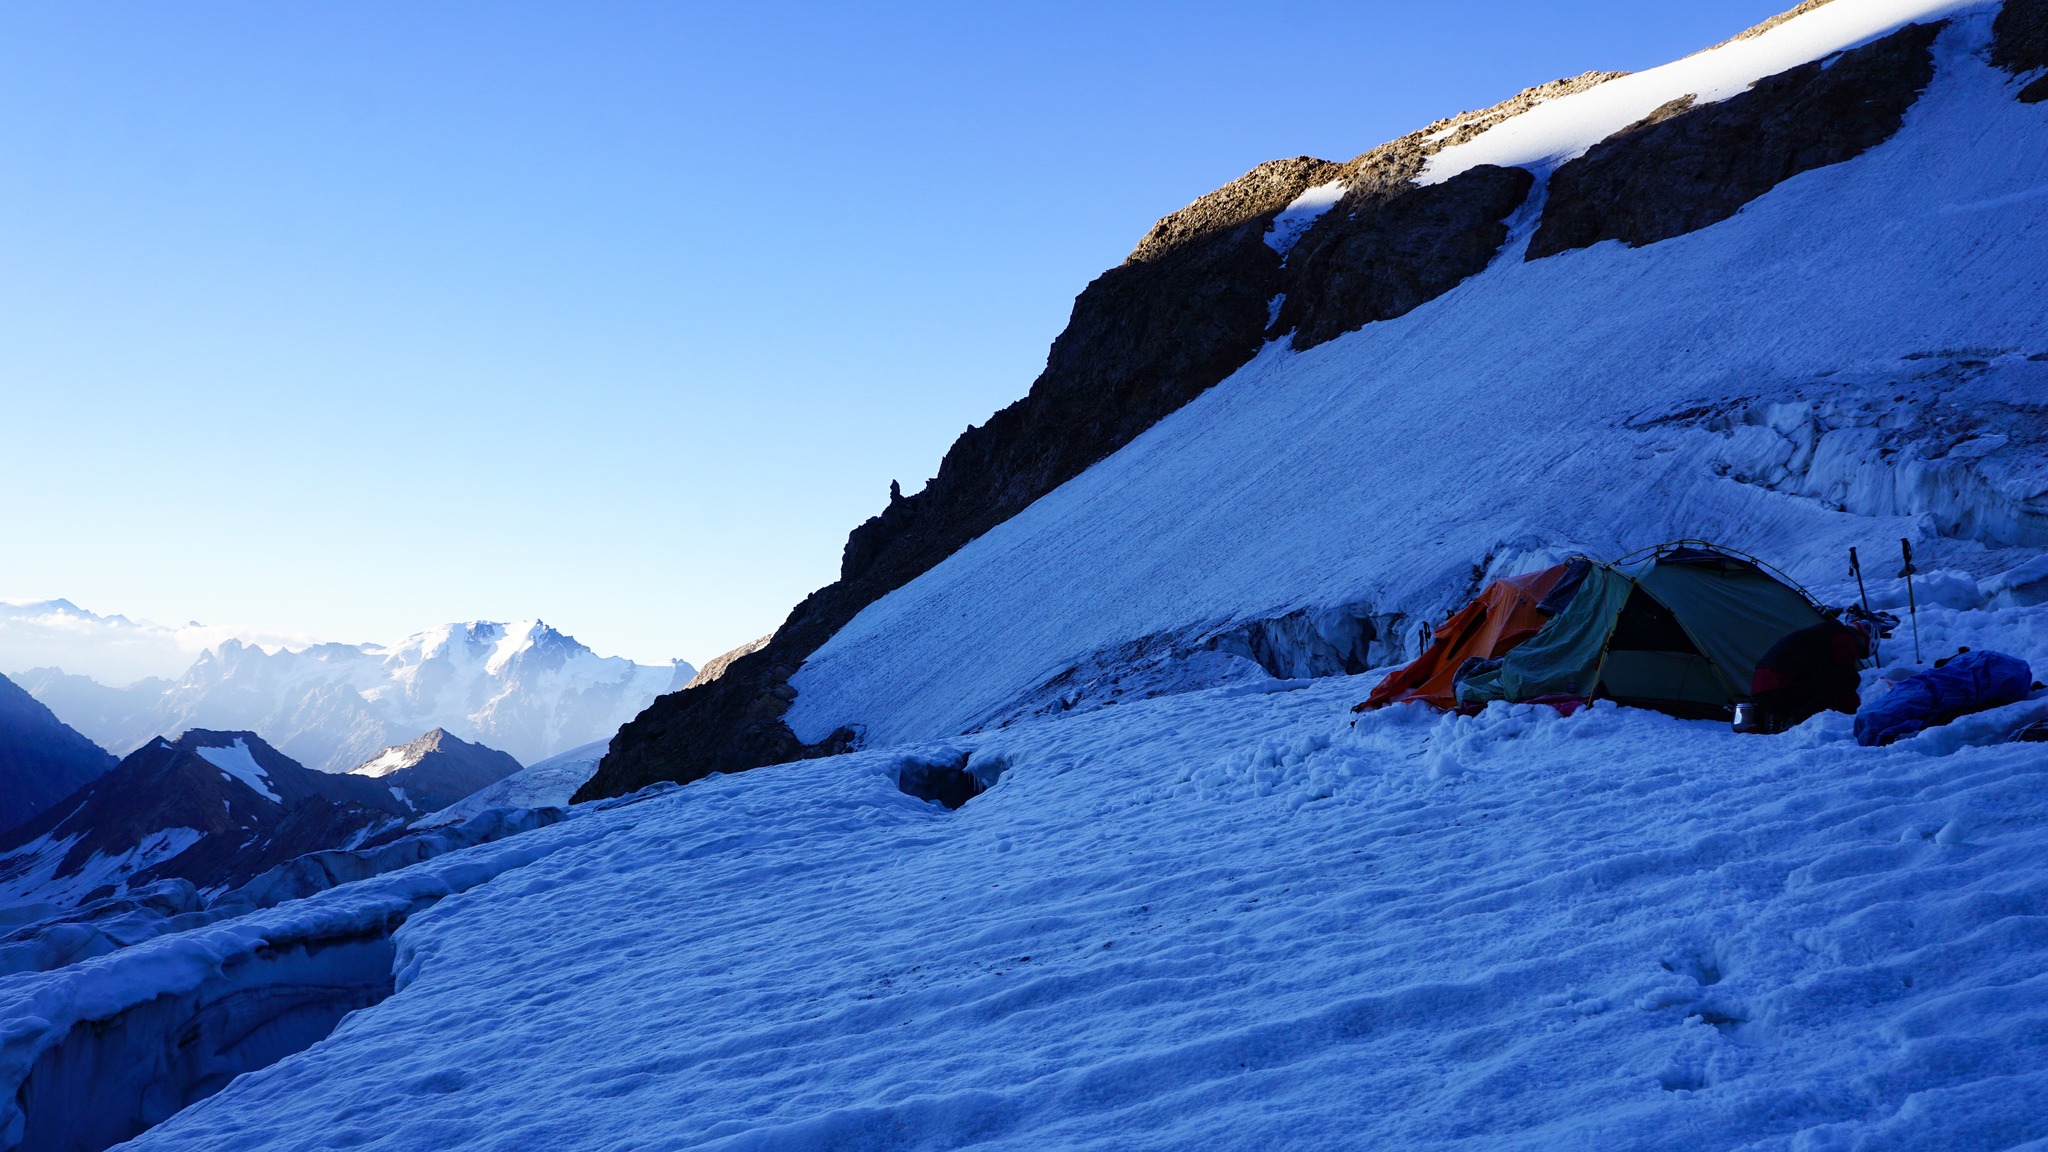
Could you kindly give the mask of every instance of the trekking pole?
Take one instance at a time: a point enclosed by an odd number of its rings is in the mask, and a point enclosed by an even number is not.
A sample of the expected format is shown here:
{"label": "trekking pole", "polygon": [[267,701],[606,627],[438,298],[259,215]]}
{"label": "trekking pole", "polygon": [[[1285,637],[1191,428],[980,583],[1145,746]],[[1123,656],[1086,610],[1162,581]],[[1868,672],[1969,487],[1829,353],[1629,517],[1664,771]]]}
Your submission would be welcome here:
{"label": "trekking pole", "polygon": [[1909,598],[1909,614],[1911,615],[1914,639],[1914,654],[1916,663],[1922,662],[1920,639],[1917,622],[1917,610],[1912,581],[1912,576],[1915,572],[1909,540],[1902,537],[1901,542],[1903,561],[1901,576],[1905,579]]}
{"label": "trekking pole", "polygon": [[1858,585],[1863,611],[1871,631],[1871,658],[1881,664],[1878,636],[1880,630],[1868,602],[1867,591],[1861,570],[1856,548],[1852,546],[1849,550],[1850,567]]}

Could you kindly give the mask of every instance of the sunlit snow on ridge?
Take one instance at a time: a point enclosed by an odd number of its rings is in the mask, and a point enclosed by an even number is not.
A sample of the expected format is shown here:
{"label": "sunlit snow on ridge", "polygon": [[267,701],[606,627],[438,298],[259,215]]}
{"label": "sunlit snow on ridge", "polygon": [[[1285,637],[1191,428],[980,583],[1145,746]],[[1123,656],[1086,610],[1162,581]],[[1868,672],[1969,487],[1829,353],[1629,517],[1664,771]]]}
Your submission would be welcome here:
{"label": "sunlit snow on ridge", "polygon": [[1589,89],[1540,104],[1432,157],[1418,182],[1436,184],[1478,165],[1521,166],[1543,174],[1672,100],[1691,95],[1700,103],[1712,103],[1738,94],[1760,79],[1865,43],[1908,24],[1935,21],[1982,4],[1980,0],[1837,0],[1754,36],[1734,41],[1663,66],[1610,80]]}
{"label": "sunlit snow on ridge", "polygon": [[1304,190],[1276,216],[1264,235],[1264,242],[1285,260],[1292,248],[1311,226],[1344,196],[1346,188],[1342,181],[1333,181]]}

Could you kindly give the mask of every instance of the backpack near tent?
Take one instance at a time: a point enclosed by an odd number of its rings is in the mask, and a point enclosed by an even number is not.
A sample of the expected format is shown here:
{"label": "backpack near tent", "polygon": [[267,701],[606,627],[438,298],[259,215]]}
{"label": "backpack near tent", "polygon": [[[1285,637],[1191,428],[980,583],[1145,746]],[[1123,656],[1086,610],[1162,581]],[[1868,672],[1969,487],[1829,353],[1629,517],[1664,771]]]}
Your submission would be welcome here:
{"label": "backpack near tent", "polygon": [[1828,619],[1808,595],[1755,560],[1705,543],[1689,541],[1655,548],[1644,557],[1606,565],[1580,556],[1550,569],[1496,582],[1434,633],[1434,643],[1417,661],[1389,676],[1357,710],[1416,700],[1443,709],[1475,710],[1494,700],[1558,703],[1603,698],[1690,718],[1724,718],[1736,701],[1748,699],[1758,662],[1778,640]]}

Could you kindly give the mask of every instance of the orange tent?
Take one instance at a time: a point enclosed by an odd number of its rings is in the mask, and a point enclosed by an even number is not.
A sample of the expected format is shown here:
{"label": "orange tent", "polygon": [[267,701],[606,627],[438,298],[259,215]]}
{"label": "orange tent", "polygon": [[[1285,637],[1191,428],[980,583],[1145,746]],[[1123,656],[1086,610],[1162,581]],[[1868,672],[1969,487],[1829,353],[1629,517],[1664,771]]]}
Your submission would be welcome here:
{"label": "orange tent", "polygon": [[1494,582],[1484,592],[1433,632],[1433,642],[1414,662],[1386,677],[1354,711],[1374,709],[1398,702],[1420,701],[1448,711],[1457,708],[1454,676],[1468,658],[1496,659],[1541,631],[1550,618],[1538,612],[1537,607],[1566,574],[1569,564],[1561,565]]}

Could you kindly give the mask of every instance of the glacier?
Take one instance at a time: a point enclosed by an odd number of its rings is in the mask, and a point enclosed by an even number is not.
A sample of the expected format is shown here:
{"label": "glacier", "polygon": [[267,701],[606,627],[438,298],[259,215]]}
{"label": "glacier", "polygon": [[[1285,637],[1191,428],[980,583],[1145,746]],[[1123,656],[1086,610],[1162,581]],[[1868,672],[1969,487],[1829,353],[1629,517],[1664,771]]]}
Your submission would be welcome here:
{"label": "glacier", "polygon": [[[1770,738],[1599,702],[1572,715],[1506,703],[1461,718],[1406,705],[1357,716],[1349,708],[1480,582],[1561,558],[1701,535],[1763,555],[1836,604],[1857,595],[1843,562],[1859,546],[1874,607],[1898,611],[1910,594],[1877,558],[1909,538],[1923,564],[1912,595],[1925,654],[1996,647],[2048,672],[2048,427],[2048,111],[1984,61],[1993,4],[1840,0],[1654,73],[1560,97],[1440,154],[1549,166],[1682,88],[1710,99],[1773,67],[1824,57],[1912,19],[1945,18],[1934,80],[1891,140],[1850,161],[1795,176],[1717,225],[1638,249],[1612,242],[1525,262],[1541,185],[1489,269],[1427,305],[1301,352],[1277,338],[1248,365],[1119,451],[864,611],[804,663],[788,720],[805,737],[854,726],[861,748],[512,821],[498,840],[324,858],[268,876],[245,914],[159,934],[62,968],[0,976],[0,1147],[211,1149],[703,1148],[1545,1148],[1846,1150],[2048,1147],[2048,746],[2013,738],[2048,717],[2048,692],[1875,749],[1857,746],[1849,717],[1826,713]],[[932,766],[957,766],[987,788],[952,810],[907,794]],[[1903,631],[1864,677],[1866,699],[1919,667]],[[233,1011],[274,989],[278,1014]],[[104,1090],[105,1108],[51,1103]]]}

